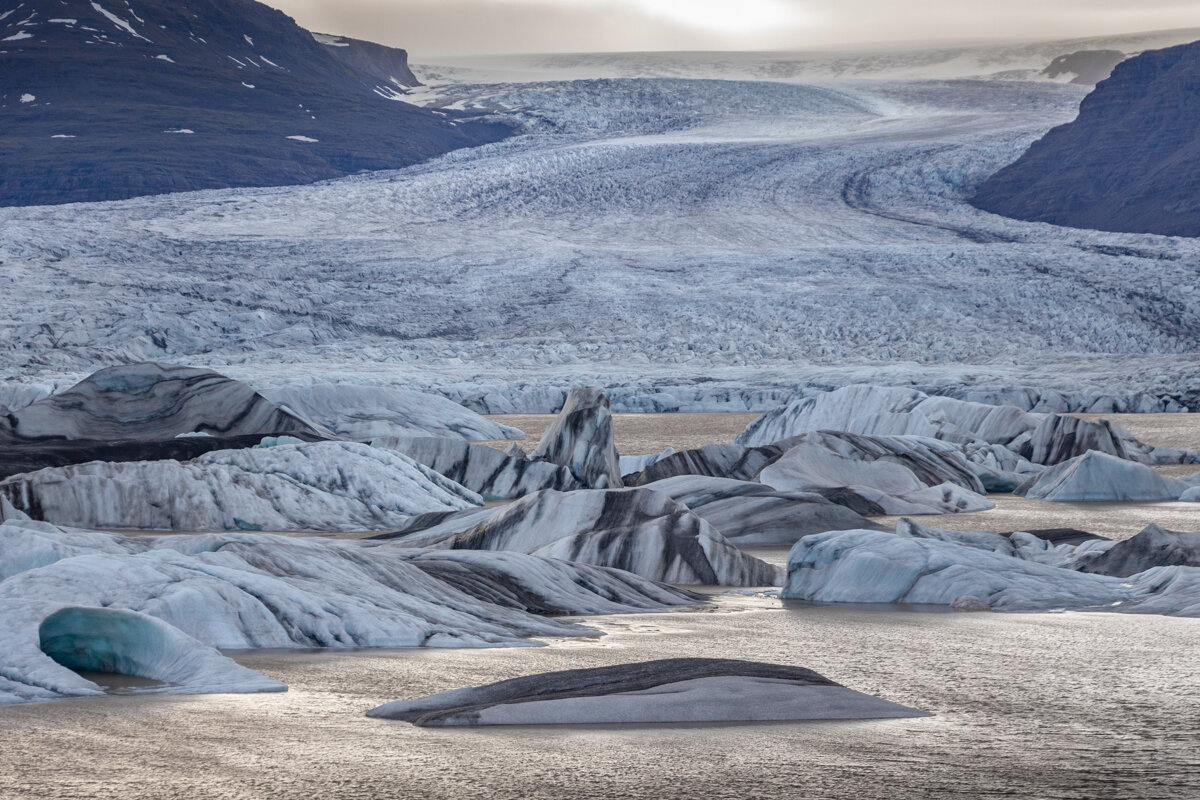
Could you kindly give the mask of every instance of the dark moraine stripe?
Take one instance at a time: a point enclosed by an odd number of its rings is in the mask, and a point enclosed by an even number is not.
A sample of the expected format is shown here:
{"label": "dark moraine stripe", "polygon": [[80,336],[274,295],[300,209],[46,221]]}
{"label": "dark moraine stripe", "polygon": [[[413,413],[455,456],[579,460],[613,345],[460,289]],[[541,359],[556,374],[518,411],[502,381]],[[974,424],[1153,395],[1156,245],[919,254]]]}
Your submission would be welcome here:
{"label": "dark moraine stripe", "polygon": [[695,475],[751,481],[761,469],[780,457],[786,448],[773,445],[754,447],[731,444],[714,444],[695,449],[678,452],[649,465],[643,471],[626,476],[624,480],[626,486],[642,486],[660,480],[681,475]]}
{"label": "dark moraine stripe", "polygon": [[0,479],[45,468],[67,466],[95,461],[120,462],[168,460],[186,461],[215,450],[239,449],[257,446],[265,436],[288,435],[309,442],[324,440],[319,435],[306,433],[282,432],[276,434],[260,434],[229,436],[203,436],[175,438],[164,440],[111,440],[107,441],[48,439],[0,443]]}

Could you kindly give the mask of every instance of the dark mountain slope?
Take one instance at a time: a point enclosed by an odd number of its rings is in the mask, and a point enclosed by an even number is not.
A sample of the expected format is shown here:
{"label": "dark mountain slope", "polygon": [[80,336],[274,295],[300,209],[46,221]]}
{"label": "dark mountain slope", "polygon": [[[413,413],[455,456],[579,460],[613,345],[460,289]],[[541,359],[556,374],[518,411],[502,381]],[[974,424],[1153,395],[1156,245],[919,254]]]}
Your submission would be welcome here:
{"label": "dark mountain slope", "polygon": [[208,188],[294,184],[336,177],[356,171],[402,167],[452,150],[502,138],[509,129],[496,123],[428,111],[393,100],[396,86],[382,87],[378,74],[364,74],[337,58],[283,13],[251,0],[27,0],[0,14],[0,206],[117,199],[139,195]]}
{"label": "dark mountain slope", "polygon": [[328,53],[360,75],[377,82],[376,91],[383,96],[391,96],[397,90],[421,85],[408,66],[407,54],[405,50],[353,38],[317,33],[313,36],[327,48]]}
{"label": "dark mountain slope", "polygon": [[1146,53],[1123,62],[1082,102],[1077,120],[1052,130],[1014,163],[999,171],[982,185],[972,202],[981,209],[1020,219],[1103,230],[1200,237],[1200,42]]}

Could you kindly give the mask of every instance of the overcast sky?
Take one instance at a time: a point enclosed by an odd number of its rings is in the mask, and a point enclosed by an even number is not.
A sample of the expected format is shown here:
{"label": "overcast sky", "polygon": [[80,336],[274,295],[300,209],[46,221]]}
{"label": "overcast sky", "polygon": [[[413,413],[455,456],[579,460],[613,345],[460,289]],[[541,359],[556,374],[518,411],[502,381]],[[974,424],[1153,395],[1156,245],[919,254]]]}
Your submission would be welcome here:
{"label": "overcast sky", "polygon": [[265,0],[295,17],[300,24],[312,30],[354,36],[407,48],[415,61],[439,55],[467,54],[708,49],[808,49],[863,42],[1032,40],[1200,26],[1200,0]]}

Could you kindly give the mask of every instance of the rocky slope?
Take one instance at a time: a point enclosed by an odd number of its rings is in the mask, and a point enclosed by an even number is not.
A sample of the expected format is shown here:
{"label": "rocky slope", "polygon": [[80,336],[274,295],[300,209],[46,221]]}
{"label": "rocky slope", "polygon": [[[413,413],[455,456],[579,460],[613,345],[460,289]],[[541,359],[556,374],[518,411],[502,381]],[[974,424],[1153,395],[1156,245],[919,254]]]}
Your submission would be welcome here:
{"label": "rocky slope", "polygon": [[996,173],[981,186],[972,202],[984,210],[1020,219],[1109,231],[1152,233],[1179,236],[1200,236],[1200,146],[1194,132],[1200,124],[1200,42],[1146,53],[1120,64],[1082,103],[1077,120],[1050,131],[1015,162]]}
{"label": "rocky slope", "polygon": [[[0,205],[30,205],[114,199],[196,189],[309,183],[360,171],[402,167],[459,148],[501,138],[508,129],[451,112],[435,113],[395,101],[403,85],[416,80],[399,66],[403,52],[356,42],[343,48],[322,43],[284,14],[252,0],[60,0],[34,0],[0,12],[0,138],[5,141],[6,157],[0,165]],[[345,60],[333,52],[344,49],[356,58]]]}

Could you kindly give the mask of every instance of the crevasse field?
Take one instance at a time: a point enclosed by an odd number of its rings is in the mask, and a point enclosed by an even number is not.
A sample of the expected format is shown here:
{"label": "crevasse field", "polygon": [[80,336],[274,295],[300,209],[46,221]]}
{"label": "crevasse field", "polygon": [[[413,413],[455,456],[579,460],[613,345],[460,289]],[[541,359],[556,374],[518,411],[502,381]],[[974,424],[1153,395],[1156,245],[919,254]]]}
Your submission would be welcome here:
{"label": "crevasse field", "polygon": [[[1043,81],[822,79],[815,83],[734,79],[620,78],[481,83],[478,69],[425,90],[421,103],[496,111],[520,119],[526,132],[502,143],[460,152],[411,168],[301,187],[192,193],[89,205],[0,209],[0,376],[60,386],[101,363],[147,359],[203,364],[267,387],[320,376],[433,388],[459,400],[575,384],[771,389],[809,380],[1196,391],[1200,324],[1200,245],[1188,239],[1082,231],[1013,221],[980,212],[964,201],[974,186],[1049,128],[1072,119],[1086,88]],[[502,399],[487,406],[494,411],[554,411]]]}

